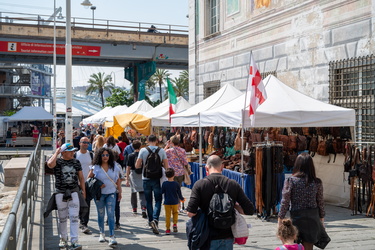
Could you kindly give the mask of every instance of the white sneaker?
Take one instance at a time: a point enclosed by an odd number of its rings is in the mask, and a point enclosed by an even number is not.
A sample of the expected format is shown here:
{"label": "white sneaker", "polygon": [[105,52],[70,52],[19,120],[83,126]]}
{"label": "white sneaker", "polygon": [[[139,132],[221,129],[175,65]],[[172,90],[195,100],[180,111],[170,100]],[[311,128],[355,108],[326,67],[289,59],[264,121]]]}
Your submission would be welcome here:
{"label": "white sneaker", "polygon": [[59,248],[66,248],[68,245],[67,241],[65,239],[61,238],[60,237]]}
{"label": "white sneaker", "polygon": [[114,236],[113,236],[111,237],[110,238],[108,246],[110,247],[114,247],[117,246],[117,242]]}
{"label": "white sneaker", "polygon": [[104,243],[102,242],[106,242],[105,235],[106,234],[100,233],[99,238],[99,242]]}

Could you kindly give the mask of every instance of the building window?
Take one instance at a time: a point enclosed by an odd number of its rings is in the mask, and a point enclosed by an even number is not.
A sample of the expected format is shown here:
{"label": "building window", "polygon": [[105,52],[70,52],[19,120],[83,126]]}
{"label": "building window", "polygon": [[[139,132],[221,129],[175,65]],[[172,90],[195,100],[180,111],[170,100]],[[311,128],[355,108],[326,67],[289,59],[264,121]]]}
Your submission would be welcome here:
{"label": "building window", "polygon": [[212,81],[204,83],[204,99],[205,99],[210,96],[216,92],[220,89],[220,81]]}
{"label": "building window", "polygon": [[275,71],[268,71],[270,72],[265,72],[261,73],[261,74],[262,79],[264,79],[269,75],[274,75],[272,76],[277,77],[277,72]]}
{"label": "building window", "polygon": [[227,6],[226,8],[227,16],[234,14],[238,12],[239,12],[239,0],[227,0]]}
{"label": "building window", "polygon": [[356,141],[371,142],[375,140],[375,55],[365,57],[353,58],[345,60],[330,62],[329,67],[329,99],[330,103],[342,107],[355,109],[356,115]]}
{"label": "building window", "polygon": [[207,35],[213,34],[217,32],[219,32],[219,0],[209,0],[209,15],[208,13],[209,21],[209,34]]}

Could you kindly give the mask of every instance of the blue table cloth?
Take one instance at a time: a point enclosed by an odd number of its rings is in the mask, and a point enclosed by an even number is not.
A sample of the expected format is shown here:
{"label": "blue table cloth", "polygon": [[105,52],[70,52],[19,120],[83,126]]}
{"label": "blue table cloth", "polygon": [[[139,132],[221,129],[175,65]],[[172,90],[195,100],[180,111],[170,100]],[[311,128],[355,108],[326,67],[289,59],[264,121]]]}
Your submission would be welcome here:
{"label": "blue table cloth", "polygon": [[[253,204],[255,204],[255,180],[254,175],[242,174],[238,172],[226,169],[223,169],[222,174],[227,177],[236,181],[242,186],[242,177],[244,181],[244,187],[243,185],[244,192],[249,199],[250,199]],[[199,163],[193,162],[189,162],[191,169],[193,173],[190,177],[191,179],[191,185],[187,185],[183,182],[183,186],[187,187],[191,189],[194,185],[194,183],[200,179],[200,174]],[[276,174],[277,178],[277,191],[278,193],[277,198],[278,204],[281,200],[281,195],[285,177],[284,173],[279,173],[281,174]],[[206,175],[205,164],[202,165],[203,179]]]}

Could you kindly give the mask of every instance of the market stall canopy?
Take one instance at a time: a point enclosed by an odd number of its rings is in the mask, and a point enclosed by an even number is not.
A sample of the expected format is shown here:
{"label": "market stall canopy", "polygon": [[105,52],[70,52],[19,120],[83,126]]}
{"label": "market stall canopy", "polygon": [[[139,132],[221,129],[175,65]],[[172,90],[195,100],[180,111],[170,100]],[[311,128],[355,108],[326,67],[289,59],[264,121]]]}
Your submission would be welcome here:
{"label": "market stall canopy", "polygon": [[143,114],[153,109],[153,108],[149,103],[144,100],[140,101],[138,101],[134,103],[127,109],[126,109],[124,113],[121,114],[129,113],[132,113]]}
{"label": "market stall canopy", "polygon": [[125,113],[126,109],[128,109],[128,106],[126,105],[120,105],[115,107],[114,107],[107,112],[103,114],[102,123],[107,121],[109,122],[113,122],[113,117],[116,115]]}
{"label": "market stall canopy", "polygon": [[[151,120],[151,125],[154,126],[171,126],[170,122],[169,121],[169,99],[166,99],[166,100],[151,110],[143,114],[146,118],[143,120],[133,120],[132,123],[133,127],[142,128],[145,124],[144,122],[147,120]],[[191,107],[191,103],[190,105],[184,98],[180,96],[181,97],[177,97],[176,112],[177,113],[184,111]],[[150,122],[147,123],[150,124]]]}
{"label": "market stall canopy", "polygon": [[15,114],[3,120],[6,122],[21,121],[49,121],[53,120],[53,115],[48,112],[42,107],[33,107],[27,106],[25,107],[24,107]]}
{"label": "market stall canopy", "polygon": [[[257,108],[255,115],[255,127],[327,127],[350,126],[355,126],[355,110],[344,108],[322,102],[305,95],[291,88],[273,76],[271,75],[263,80],[267,94],[267,98],[265,102]],[[242,112],[245,116],[245,120],[244,127],[250,127],[250,120],[248,117],[248,105],[243,113],[245,98],[245,93],[232,101],[219,107],[206,111],[201,112],[200,117],[200,127],[211,126],[240,127],[242,123]]]}
{"label": "market stall canopy", "polygon": [[222,105],[236,98],[242,94],[238,89],[229,84],[227,84],[221,88],[216,92],[212,95],[195,105],[183,112],[176,114],[172,115],[171,126],[176,127],[199,127],[199,114],[204,111],[212,109]]}
{"label": "market stall canopy", "polygon": [[[125,113],[120,114],[113,117],[113,126],[109,127],[107,127],[106,132],[106,136],[110,136],[111,135],[115,137],[116,138],[121,135],[121,131],[122,133],[127,126],[132,127],[131,122],[138,119],[143,120],[145,117],[141,114],[143,114],[152,109],[153,107],[144,100],[140,101],[138,101],[125,110]],[[137,130],[138,132],[143,133],[147,133],[147,128],[150,126],[144,125],[145,130]]]}
{"label": "market stall canopy", "polygon": [[82,120],[82,122],[84,125],[91,124],[95,124],[95,123],[99,124],[103,122],[103,117],[113,108],[111,107],[105,107],[105,108],[93,115]]}

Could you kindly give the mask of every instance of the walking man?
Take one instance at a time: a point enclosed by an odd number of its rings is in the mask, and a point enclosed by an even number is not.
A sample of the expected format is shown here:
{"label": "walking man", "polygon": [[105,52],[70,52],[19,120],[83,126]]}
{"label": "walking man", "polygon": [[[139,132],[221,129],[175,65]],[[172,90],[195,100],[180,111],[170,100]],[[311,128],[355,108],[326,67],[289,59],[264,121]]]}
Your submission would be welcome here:
{"label": "walking man", "polygon": [[[149,162],[150,162],[149,155],[156,152],[159,156],[159,164],[160,172],[163,166],[166,170],[168,167],[168,162],[165,150],[157,146],[157,139],[155,135],[150,135],[148,138],[148,147],[142,148],[139,153],[135,168],[139,169],[143,167],[142,176],[144,192],[146,200],[147,213],[149,222],[154,234],[159,234],[158,223],[161,209],[162,201],[162,195],[160,181],[161,175],[155,178],[148,178],[147,171],[146,169]],[[152,192],[154,194],[155,200],[155,204],[153,208]]]}
{"label": "walking man", "polygon": [[[93,153],[88,151],[89,143],[89,139],[86,137],[82,137],[79,142],[80,148],[80,150],[75,153],[75,157],[81,164],[84,181],[86,182],[88,174],[89,174],[90,169],[91,165],[92,167]],[[86,199],[85,199],[88,206],[88,211],[84,216],[80,216],[80,226],[81,232],[87,234],[92,234],[91,230],[87,227],[89,219],[90,205],[92,198],[90,195],[86,195]]]}
{"label": "walking man", "polygon": [[[242,214],[251,215],[254,213],[254,207],[250,200],[247,197],[239,184],[234,180],[228,178],[222,174],[223,166],[220,157],[213,155],[208,158],[205,168],[208,173],[207,177],[201,180],[197,181],[193,187],[187,209],[187,213],[190,218],[196,215],[199,207],[207,216],[209,209],[210,201],[215,192],[215,186],[218,185],[224,192],[228,194],[233,201],[235,205],[234,207]],[[227,229],[218,229],[210,226],[210,249],[233,249],[233,244],[234,238],[230,227]]]}
{"label": "walking man", "polygon": [[[83,197],[84,199],[86,194],[85,189],[84,178],[82,172],[82,168],[80,162],[74,158],[74,152],[76,149],[70,143],[66,143],[59,147],[47,163],[48,167],[54,170],[55,180],[55,186],[56,192],[55,199],[58,211],[59,222],[60,240],[59,247],[67,247],[68,236],[67,231],[67,220],[70,219],[70,233],[71,249],[82,249],[82,246],[78,244],[78,234],[79,224],[78,226],[80,205],[79,194],[79,184],[81,188]],[[60,152],[62,157],[58,158]]]}

